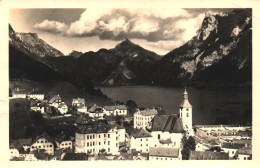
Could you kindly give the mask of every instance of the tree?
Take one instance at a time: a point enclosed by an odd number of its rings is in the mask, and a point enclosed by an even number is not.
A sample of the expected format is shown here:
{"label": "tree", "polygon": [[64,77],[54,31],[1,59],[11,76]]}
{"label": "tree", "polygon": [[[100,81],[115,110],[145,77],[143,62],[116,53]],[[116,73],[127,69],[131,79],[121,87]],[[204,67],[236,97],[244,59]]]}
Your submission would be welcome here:
{"label": "tree", "polygon": [[135,113],[137,108],[138,108],[138,105],[132,100],[128,100],[126,103],[127,109],[128,107],[129,114],[134,114]]}
{"label": "tree", "polygon": [[194,151],[196,146],[195,139],[191,136],[187,136],[187,133],[185,133],[181,141],[182,141],[182,152],[181,150],[182,156],[182,160],[188,160],[189,158],[189,153],[190,151]]}

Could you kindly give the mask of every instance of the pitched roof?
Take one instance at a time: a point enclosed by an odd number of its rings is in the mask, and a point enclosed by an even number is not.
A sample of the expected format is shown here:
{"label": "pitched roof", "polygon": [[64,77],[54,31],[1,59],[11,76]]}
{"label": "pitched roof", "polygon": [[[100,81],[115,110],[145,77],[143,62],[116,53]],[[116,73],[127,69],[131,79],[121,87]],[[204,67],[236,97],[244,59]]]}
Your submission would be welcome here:
{"label": "pitched roof", "polygon": [[50,142],[54,144],[54,142],[52,138],[50,138],[45,132],[35,138],[31,143],[31,144],[35,143],[38,139],[43,138],[44,138]]}
{"label": "pitched roof", "polygon": [[142,128],[141,128],[137,130],[135,130],[135,132],[131,135],[135,138],[139,138],[152,137],[150,133]]}
{"label": "pitched roof", "polygon": [[247,144],[251,145],[252,143],[252,139],[233,139],[233,143],[240,144]]}
{"label": "pitched roof", "polygon": [[62,132],[55,137],[55,142],[56,140],[59,144],[60,143],[64,141],[71,141],[71,138],[68,136],[63,132]]}
{"label": "pitched roof", "polygon": [[96,123],[90,123],[92,124],[78,126],[76,132],[82,134],[98,133],[106,133],[113,127],[109,125],[104,123],[98,122],[94,122]]}
{"label": "pitched roof", "polygon": [[37,90],[35,90],[31,91],[29,94],[28,92],[29,95],[36,94],[45,94],[41,91]]}
{"label": "pitched roof", "polygon": [[177,158],[179,155],[179,150],[178,148],[174,148],[158,147],[150,147],[149,150],[149,156],[155,156],[168,157],[172,157]]}
{"label": "pitched roof", "polygon": [[72,103],[76,103],[76,102],[80,104],[85,104],[85,99],[83,98],[74,98],[72,102]]}
{"label": "pitched roof", "polygon": [[114,106],[104,106],[103,108],[108,111],[115,111],[116,109],[123,110],[127,110],[127,106],[125,105],[118,105]]}
{"label": "pitched roof", "polygon": [[251,155],[252,155],[252,148],[250,147],[243,147],[238,149],[238,154]]}
{"label": "pitched roof", "polygon": [[88,155],[85,153],[65,153],[65,155],[62,160],[88,160]]}
{"label": "pitched roof", "polygon": [[144,109],[146,110],[141,110],[140,113],[141,115],[146,116],[157,115],[158,113],[159,112],[155,109]]}
{"label": "pitched roof", "polygon": [[95,104],[87,111],[92,112],[93,112],[98,109],[102,109],[102,107],[98,106]]}
{"label": "pitched roof", "polygon": [[49,103],[53,103],[54,101],[58,99],[59,100],[61,100],[61,97],[58,95],[60,94],[56,95],[50,99]]}
{"label": "pitched roof", "polygon": [[152,123],[152,131],[158,131],[174,133],[184,133],[183,125],[182,124],[182,120],[173,115],[157,115],[153,118]]}
{"label": "pitched roof", "polygon": [[159,142],[162,144],[171,144],[172,142],[170,138],[163,140],[162,138]]}
{"label": "pitched roof", "polygon": [[236,149],[238,149],[244,146],[244,144],[230,143],[222,143],[221,146],[221,148]]}
{"label": "pitched roof", "polygon": [[229,158],[229,157],[228,153],[220,152],[204,151],[190,151],[189,160],[228,160]]}
{"label": "pitched roof", "polygon": [[58,108],[62,108],[60,107],[65,106],[67,107],[67,105],[63,102],[60,104],[59,104]]}

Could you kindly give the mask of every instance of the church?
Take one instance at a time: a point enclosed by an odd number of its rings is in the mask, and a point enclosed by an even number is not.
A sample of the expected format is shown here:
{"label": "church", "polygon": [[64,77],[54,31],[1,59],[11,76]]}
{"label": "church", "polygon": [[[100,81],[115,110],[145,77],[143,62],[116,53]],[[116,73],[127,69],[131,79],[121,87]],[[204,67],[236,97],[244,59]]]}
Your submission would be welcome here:
{"label": "church", "polygon": [[183,94],[183,99],[179,107],[179,114],[177,115],[156,115],[153,119],[152,121],[151,132],[152,137],[150,145],[152,147],[167,147],[180,148],[181,146],[181,140],[185,132],[192,137],[194,134],[192,127],[192,106],[189,102],[188,98],[188,94],[185,86],[185,90]]}

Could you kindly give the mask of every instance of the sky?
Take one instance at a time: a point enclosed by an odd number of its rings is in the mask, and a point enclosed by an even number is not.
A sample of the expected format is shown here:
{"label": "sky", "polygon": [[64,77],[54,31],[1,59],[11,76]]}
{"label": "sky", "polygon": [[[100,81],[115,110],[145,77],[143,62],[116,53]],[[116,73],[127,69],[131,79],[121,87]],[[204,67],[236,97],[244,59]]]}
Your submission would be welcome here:
{"label": "sky", "polygon": [[39,37],[49,44],[62,52],[66,55],[74,50],[83,52],[92,51],[97,51],[102,48],[110,49],[115,47],[115,46],[126,38],[148,50],[153,51],[160,55],[164,55],[187,42],[194,36],[196,35],[196,31],[200,28],[206,12],[216,13],[227,12],[233,10],[228,8],[221,9],[197,8],[190,9],[172,8],[90,8],[82,9],[76,8],[70,9],[66,8],[38,9],[34,8],[32,9],[10,9],[10,24],[16,32],[26,32],[37,33]]}

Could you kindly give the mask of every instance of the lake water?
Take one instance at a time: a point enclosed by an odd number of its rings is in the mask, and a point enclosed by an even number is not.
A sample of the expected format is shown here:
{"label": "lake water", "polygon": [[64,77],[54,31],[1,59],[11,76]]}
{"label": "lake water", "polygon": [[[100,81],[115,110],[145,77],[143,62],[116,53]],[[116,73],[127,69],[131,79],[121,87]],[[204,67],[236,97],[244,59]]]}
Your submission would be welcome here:
{"label": "lake water", "polygon": [[[193,124],[211,124],[215,122],[216,118],[224,118],[228,123],[233,124],[237,124],[245,121],[252,120],[252,93],[251,89],[247,88],[216,88],[188,87],[187,91],[189,95],[189,101],[193,108]],[[138,107],[149,107],[151,108],[160,105],[168,114],[175,113],[179,113],[179,106],[183,99],[184,88],[156,87],[158,86],[116,86],[114,87],[99,87],[108,97],[114,100],[118,100],[124,102],[128,100],[133,100],[137,103]]]}

